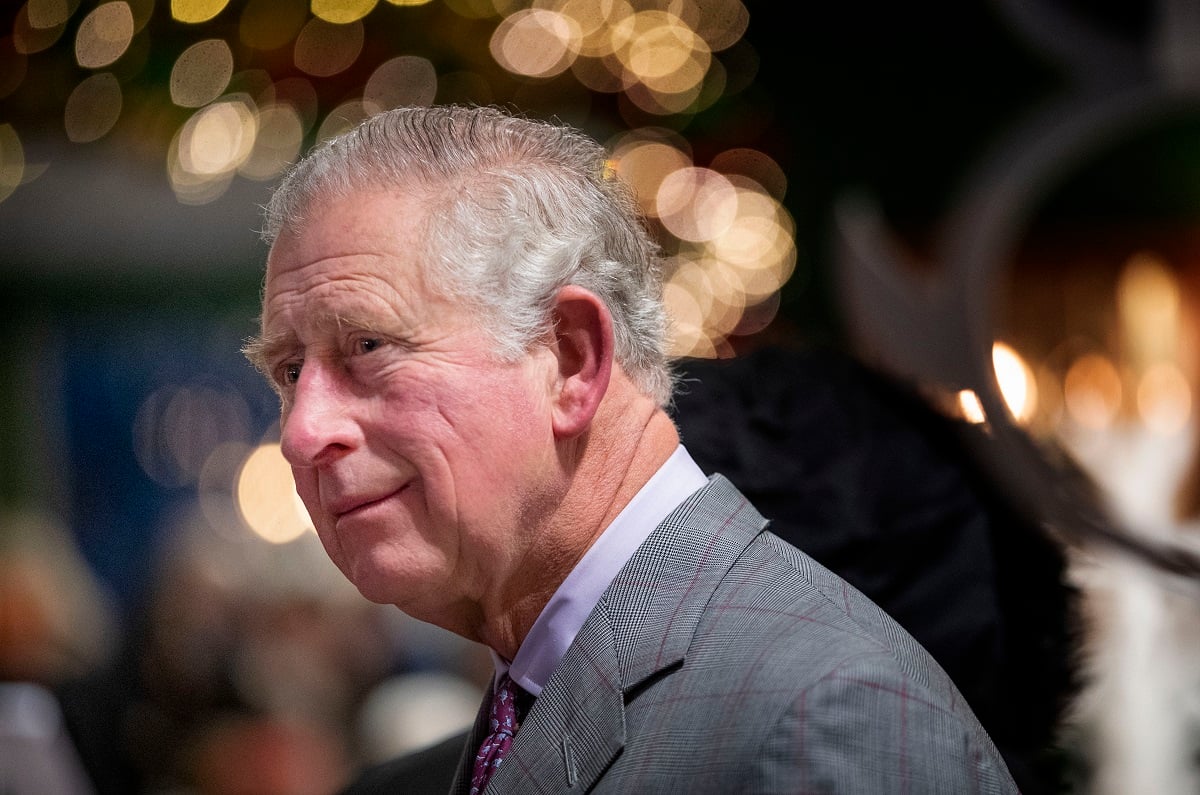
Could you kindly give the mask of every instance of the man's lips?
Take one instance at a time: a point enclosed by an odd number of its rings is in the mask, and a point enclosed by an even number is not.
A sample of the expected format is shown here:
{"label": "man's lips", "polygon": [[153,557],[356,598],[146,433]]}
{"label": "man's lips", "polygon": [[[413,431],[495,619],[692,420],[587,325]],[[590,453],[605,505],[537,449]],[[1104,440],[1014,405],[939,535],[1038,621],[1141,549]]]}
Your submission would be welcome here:
{"label": "man's lips", "polygon": [[367,511],[374,506],[384,502],[395,496],[406,489],[408,485],[407,483],[392,491],[378,496],[355,497],[339,500],[332,504],[329,509],[335,520],[339,521]]}

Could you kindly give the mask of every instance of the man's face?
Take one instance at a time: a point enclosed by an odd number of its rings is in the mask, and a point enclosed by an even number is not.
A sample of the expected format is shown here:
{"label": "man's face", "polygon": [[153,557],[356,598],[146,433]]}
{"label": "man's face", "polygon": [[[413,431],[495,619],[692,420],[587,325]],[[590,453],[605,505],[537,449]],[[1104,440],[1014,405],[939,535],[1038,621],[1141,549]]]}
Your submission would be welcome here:
{"label": "man's face", "polygon": [[468,602],[493,597],[535,542],[537,519],[554,501],[555,452],[550,416],[550,395],[555,373],[552,355],[540,348],[515,363],[502,362],[493,354],[494,344],[470,309],[436,295],[426,286],[418,228],[424,209],[410,197],[372,193],[313,207],[310,224],[280,236],[269,255],[263,307],[263,361],[282,397],[282,451],[292,467],[298,491],[332,560],[369,600],[398,605],[417,617],[433,621]]}

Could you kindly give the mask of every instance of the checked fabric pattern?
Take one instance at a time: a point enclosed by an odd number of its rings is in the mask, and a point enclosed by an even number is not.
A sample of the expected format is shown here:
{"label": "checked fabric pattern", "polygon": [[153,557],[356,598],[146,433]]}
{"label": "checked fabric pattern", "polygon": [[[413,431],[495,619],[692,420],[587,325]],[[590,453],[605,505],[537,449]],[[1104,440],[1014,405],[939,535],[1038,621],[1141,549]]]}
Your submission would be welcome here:
{"label": "checked fabric pattern", "polygon": [[500,680],[492,701],[490,715],[490,732],[481,745],[475,759],[470,791],[470,795],[480,795],[485,789],[492,775],[500,765],[511,744],[519,725],[517,710],[517,700],[520,689],[506,673]]}

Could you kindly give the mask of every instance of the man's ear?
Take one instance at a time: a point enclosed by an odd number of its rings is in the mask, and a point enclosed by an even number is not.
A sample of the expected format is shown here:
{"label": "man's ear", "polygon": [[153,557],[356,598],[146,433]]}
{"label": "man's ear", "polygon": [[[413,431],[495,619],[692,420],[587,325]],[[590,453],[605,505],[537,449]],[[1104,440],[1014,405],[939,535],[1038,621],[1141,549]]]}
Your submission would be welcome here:
{"label": "man's ear", "polygon": [[559,439],[577,436],[588,428],[608,388],[611,375],[614,352],[614,342],[611,316],[606,306],[595,294],[578,286],[570,285],[560,289],[555,298],[553,311],[554,337],[552,348],[557,360],[557,375],[553,397],[553,433]]}

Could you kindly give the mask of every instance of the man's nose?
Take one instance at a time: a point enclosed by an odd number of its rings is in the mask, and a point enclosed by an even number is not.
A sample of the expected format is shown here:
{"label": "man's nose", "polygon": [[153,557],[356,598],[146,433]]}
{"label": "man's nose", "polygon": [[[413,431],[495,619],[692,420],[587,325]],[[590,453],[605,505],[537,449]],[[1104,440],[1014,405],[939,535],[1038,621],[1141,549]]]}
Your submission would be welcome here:
{"label": "man's nose", "polygon": [[349,393],[335,369],[324,362],[310,360],[305,362],[281,421],[281,450],[286,460],[294,467],[314,467],[330,463],[354,448],[360,438],[357,426],[351,415]]}

